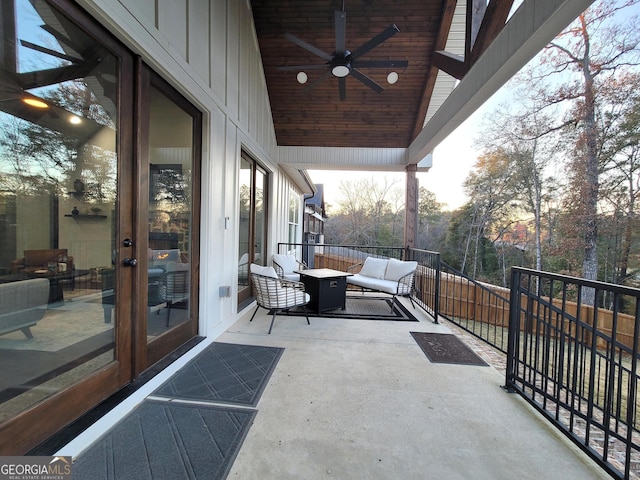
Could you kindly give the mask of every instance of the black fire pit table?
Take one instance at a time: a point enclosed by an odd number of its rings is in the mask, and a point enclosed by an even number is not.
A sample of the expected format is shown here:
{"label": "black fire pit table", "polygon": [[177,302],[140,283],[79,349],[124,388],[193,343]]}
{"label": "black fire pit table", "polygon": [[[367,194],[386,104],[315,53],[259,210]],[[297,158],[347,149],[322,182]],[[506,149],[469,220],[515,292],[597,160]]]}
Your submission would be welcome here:
{"label": "black fire pit table", "polygon": [[311,300],[308,305],[308,308],[318,313],[339,308],[346,309],[346,277],[354,275],[350,273],[324,268],[319,269],[309,269],[296,271],[300,276],[300,280],[305,286],[306,292],[310,294]]}

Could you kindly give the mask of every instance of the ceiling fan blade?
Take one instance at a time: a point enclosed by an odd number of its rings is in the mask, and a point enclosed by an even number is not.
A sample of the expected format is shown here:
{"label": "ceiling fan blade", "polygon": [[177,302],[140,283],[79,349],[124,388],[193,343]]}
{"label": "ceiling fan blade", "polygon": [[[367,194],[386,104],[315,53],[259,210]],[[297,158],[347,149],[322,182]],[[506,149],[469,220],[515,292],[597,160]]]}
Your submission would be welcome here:
{"label": "ceiling fan blade", "polygon": [[404,60],[371,60],[369,61],[364,60],[360,61],[354,61],[353,64],[356,68],[404,68],[408,66],[408,61]]}
{"label": "ceiling fan blade", "polygon": [[313,89],[323,81],[328,78],[331,74],[331,72],[327,71],[318,78],[306,86],[303,90],[304,91],[309,91]]}
{"label": "ceiling fan blade", "polygon": [[346,49],[345,41],[346,33],[346,12],[342,11],[335,11],[335,34],[336,54],[344,54]]}
{"label": "ceiling fan blade", "polygon": [[346,98],[346,82],[344,77],[340,77],[342,78],[338,78],[338,82],[339,96],[340,101],[344,101]]}
{"label": "ceiling fan blade", "polygon": [[350,74],[354,76],[358,80],[370,88],[379,93],[381,93],[384,89],[383,87],[364,74],[359,71],[355,68],[352,68]]}
{"label": "ceiling fan blade", "polygon": [[355,59],[363,55],[374,48],[394,35],[399,32],[399,28],[394,24],[392,24],[386,29],[382,32],[371,39],[362,45],[351,54],[352,59]]}
{"label": "ceiling fan blade", "polygon": [[328,68],[328,64],[312,64],[310,65],[300,65],[286,66],[278,67],[279,72],[280,71],[297,71],[295,70],[301,71],[306,70],[317,69]]}
{"label": "ceiling fan blade", "polygon": [[299,46],[316,55],[328,61],[331,61],[332,57],[328,54],[312,45],[308,43],[289,33],[285,33],[285,38]]}

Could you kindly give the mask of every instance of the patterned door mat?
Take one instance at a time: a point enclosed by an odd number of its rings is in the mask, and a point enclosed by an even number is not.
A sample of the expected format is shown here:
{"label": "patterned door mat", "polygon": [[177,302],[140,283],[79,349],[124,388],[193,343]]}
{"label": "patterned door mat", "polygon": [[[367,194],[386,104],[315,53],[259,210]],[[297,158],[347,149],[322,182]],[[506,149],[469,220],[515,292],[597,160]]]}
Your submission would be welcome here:
{"label": "patterned door mat", "polygon": [[152,395],[177,399],[236,404],[246,406],[256,406],[259,399],[284,349],[272,347],[233,344],[214,342],[171,378],[157,389]]}
{"label": "patterned door mat", "polygon": [[463,342],[456,336],[452,334],[431,333],[417,332],[410,332],[413,337],[430,361],[434,363],[442,363],[489,366],[488,364],[474,352]]}
{"label": "patterned door mat", "polygon": [[146,400],[86,451],[79,456],[72,469],[73,479],[138,480],[156,480],[197,479],[218,480],[226,478],[229,470],[256,414],[257,410],[217,406]]}

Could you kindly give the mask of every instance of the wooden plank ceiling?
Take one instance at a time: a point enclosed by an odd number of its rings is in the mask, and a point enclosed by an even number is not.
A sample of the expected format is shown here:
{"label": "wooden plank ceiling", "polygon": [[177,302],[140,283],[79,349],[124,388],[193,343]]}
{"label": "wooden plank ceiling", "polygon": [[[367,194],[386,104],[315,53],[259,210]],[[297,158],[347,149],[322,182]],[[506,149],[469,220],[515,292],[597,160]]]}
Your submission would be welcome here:
{"label": "wooden plank ceiling", "polygon": [[[360,147],[408,147],[422,125],[427,106],[422,99],[429,98],[433,84],[429,79],[434,51],[443,49],[455,2],[444,0],[317,0],[251,0],[254,18],[272,110],[278,144],[285,146]],[[284,37],[287,32],[330,55],[335,51],[334,11],[344,9],[346,13],[346,48],[352,52],[393,24],[397,25],[399,32],[362,56],[360,60],[406,60],[409,66],[401,68],[362,68],[358,69],[385,89],[379,94],[350,74],[346,78],[346,98],[342,102],[339,97],[338,79],[330,75],[312,88],[308,87],[330,68],[304,69],[309,80],[304,86],[296,81],[297,70],[283,71],[278,67],[298,65],[323,64],[328,62]],[[387,73],[396,70],[400,78],[393,86],[386,82]]]}

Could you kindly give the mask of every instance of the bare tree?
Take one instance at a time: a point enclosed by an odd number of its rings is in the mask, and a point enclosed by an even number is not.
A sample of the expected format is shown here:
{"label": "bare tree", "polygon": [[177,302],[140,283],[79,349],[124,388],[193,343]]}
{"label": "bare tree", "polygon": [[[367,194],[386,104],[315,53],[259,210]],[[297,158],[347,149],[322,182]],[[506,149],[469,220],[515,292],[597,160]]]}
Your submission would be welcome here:
{"label": "bare tree", "polygon": [[530,80],[523,82],[521,77],[517,95],[521,102],[515,112],[502,106],[486,116],[487,126],[478,142],[487,151],[501,149],[511,165],[513,193],[513,202],[517,202],[523,211],[533,217],[535,258],[535,269],[543,270],[542,241],[544,208],[551,199],[551,195],[555,190],[553,177],[549,175],[550,166],[557,160],[556,156],[559,149],[558,128],[552,120],[551,112],[543,112],[537,102],[537,95],[530,95],[535,91]]}
{"label": "bare tree", "polygon": [[355,180],[345,180],[340,182],[340,197],[337,202],[337,208],[335,212],[327,223],[325,232],[334,242],[364,245],[375,245],[388,244],[393,241],[394,221],[401,217],[403,205],[397,200],[403,197],[402,192],[398,193],[398,188],[394,188],[397,182],[386,177],[381,182],[372,177]]}
{"label": "bare tree", "polygon": [[[588,279],[596,279],[598,270],[597,243],[597,212],[599,196],[599,163],[600,149],[596,119],[596,112],[600,87],[605,80],[620,70],[638,63],[638,47],[640,40],[637,17],[628,18],[620,11],[634,4],[639,0],[622,1],[600,1],[579,16],[576,21],[549,44],[541,60],[539,78],[553,79],[547,83],[548,89],[543,98],[546,105],[568,104],[563,124],[574,123],[579,129],[572,168],[573,185],[579,192],[581,223],[583,227],[584,258],[582,275]],[[586,293],[585,303],[594,303],[593,290]],[[625,18],[624,24],[618,22],[620,18]]]}
{"label": "bare tree", "polygon": [[622,232],[620,246],[616,245],[616,273],[612,281],[623,284],[628,278],[629,262],[631,256],[634,233],[637,229],[637,210],[640,198],[640,73],[622,76],[610,82],[604,94],[608,100],[607,104],[612,106],[602,113],[603,128],[608,134],[604,142],[601,168],[603,201],[613,209],[614,218],[618,218]]}

